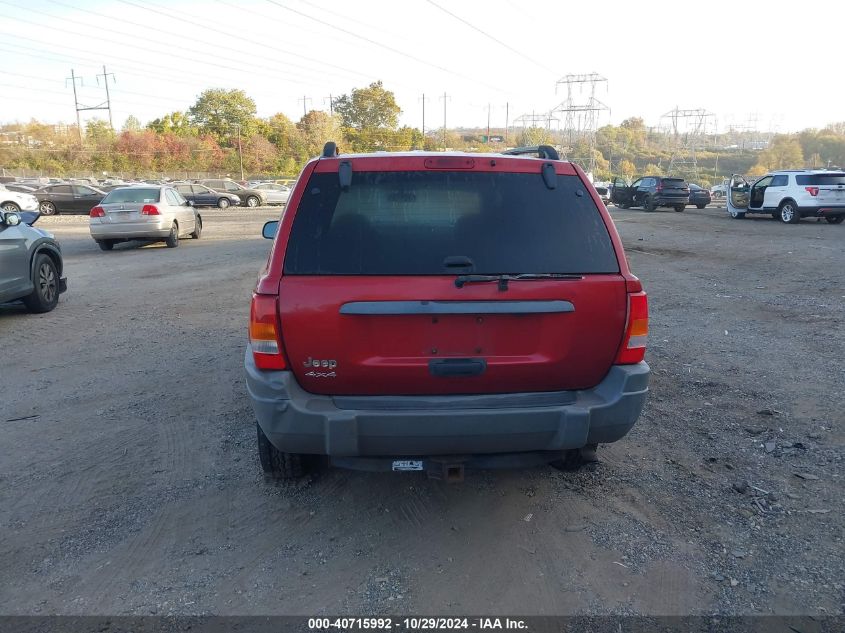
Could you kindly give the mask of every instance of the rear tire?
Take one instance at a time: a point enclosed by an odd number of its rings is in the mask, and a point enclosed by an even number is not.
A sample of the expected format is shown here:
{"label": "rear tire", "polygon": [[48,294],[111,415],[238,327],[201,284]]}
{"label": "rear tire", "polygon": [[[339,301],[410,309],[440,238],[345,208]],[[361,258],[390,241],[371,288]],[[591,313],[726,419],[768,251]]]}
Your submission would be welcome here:
{"label": "rear tire", "polygon": [[249,208],[255,208],[259,206],[260,202],[259,198],[258,198],[254,196],[251,196],[247,198],[246,203]]}
{"label": "rear tire", "polygon": [[680,205],[680,204],[674,206],[674,210],[677,212],[683,212],[685,209],[685,205]]}
{"label": "rear tire", "polygon": [[220,198],[217,204],[218,208],[223,209],[227,209],[230,205],[231,204],[229,200],[225,198]]}
{"label": "rear tire", "polygon": [[281,452],[269,441],[258,423],[256,423],[258,452],[261,465],[266,481],[274,481],[291,480],[301,478],[305,473],[305,467],[302,455]]}
{"label": "rear tire", "polygon": [[780,220],[784,223],[791,224],[797,224],[801,218],[800,213],[795,202],[788,200],[782,203],[778,211]]}
{"label": "rear tire", "polygon": [[705,204],[696,204],[696,206],[698,209],[702,209],[706,208],[707,205]]}
{"label": "rear tire", "polygon": [[36,256],[33,282],[35,287],[31,294],[23,298],[23,302],[29,311],[35,313],[43,313],[51,311],[56,307],[59,297],[59,277],[56,265],[50,256],[44,254],[40,254]]}
{"label": "rear tire", "polygon": [[177,224],[174,222],[171,227],[170,233],[166,239],[165,243],[168,248],[173,248],[178,247],[179,243],[178,228]]}
{"label": "rear tire", "polygon": [[190,237],[193,239],[200,239],[202,232],[202,219],[198,214],[195,219],[195,230],[191,233]]}
{"label": "rear tire", "polygon": [[585,466],[598,463],[599,461],[596,453],[598,444],[589,444],[580,449],[575,449],[564,451],[561,459],[550,462],[551,466],[559,470],[567,472],[573,472],[578,470]]}
{"label": "rear tire", "polygon": [[97,240],[97,244],[102,251],[109,251],[113,250],[114,246],[114,241],[110,240]]}
{"label": "rear tire", "polygon": [[643,207],[645,211],[650,212],[654,211],[656,207],[655,206],[653,198],[650,195],[645,198],[643,203]]}
{"label": "rear tire", "polygon": [[839,215],[837,216],[829,216],[825,218],[828,223],[833,224],[838,224],[842,223],[845,219],[845,215]]}

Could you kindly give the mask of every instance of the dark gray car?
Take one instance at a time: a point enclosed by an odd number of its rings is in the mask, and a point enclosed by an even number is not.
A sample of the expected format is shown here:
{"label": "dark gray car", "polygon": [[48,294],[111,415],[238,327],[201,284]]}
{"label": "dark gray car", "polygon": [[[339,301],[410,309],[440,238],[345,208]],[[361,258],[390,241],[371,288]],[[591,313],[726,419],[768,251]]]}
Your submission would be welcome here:
{"label": "dark gray car", "polygon": [[63,267],[63,260],[59,244],[50,233],[33,227],[23,222],[19,214],[0,210],[0,303],[21,300],[31,312],[41,313],[50,311],[56,307],[60,294],[66,290],[66,279],[62,277]]}
{"label": "dark gray car", "polygon": [[231,180],[225,179],[205,179],[199,183],[216,191],[228,193],[236,196],[240,199],[243,206],[253,208],[267,204],[267,197],[266,192],[247,188]]}

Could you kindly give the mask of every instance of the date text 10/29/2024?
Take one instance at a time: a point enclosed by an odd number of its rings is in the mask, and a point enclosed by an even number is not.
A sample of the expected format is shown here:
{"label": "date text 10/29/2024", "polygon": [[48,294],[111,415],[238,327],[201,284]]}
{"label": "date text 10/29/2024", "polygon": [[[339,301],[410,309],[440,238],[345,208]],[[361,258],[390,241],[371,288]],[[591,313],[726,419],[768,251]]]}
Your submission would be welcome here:
{"label": "date text 10/29/2024", "polygon": [[406,617],[402,618],[380,617],[347,617],[327,618],[309,618],[308,625],[309,630],[319,631],[324,630],[399,630],[422,631],[461,630],[524,630],[528,628],[524,620],[508,618],[490,617],[469,618],[453,617]]}

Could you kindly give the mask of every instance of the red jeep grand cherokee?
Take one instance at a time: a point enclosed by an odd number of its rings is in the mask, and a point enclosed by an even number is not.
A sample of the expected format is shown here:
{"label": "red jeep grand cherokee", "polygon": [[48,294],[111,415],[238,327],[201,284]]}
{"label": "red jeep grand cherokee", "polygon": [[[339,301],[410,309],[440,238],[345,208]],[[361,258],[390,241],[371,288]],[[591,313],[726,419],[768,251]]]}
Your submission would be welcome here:
{"label": "red jeep grand cherokee", "polygon": [[376,470],[426,470],[433,477],[461,478],[464,468],[518,467],[548,462],[571,466],[593,459],[597,444],[617,441],[632,428],[643,407],[648,389],[649,366],[643,361],[648,324],[647,299],[639,280],[629,271],[622,244],[606,208],[578,166],[560,159],[552,147],[521,148],[505,154],[383,153],[338,156],[333,142],[327,144],[323,156],[306,164],[281,221],[265,224],[264,236],[275,240],[253,295],[245,363],[248,389],[258,420],[258,448],[263,471],[271,478],[299,476],[312,456],[326,456],[333,466]]}

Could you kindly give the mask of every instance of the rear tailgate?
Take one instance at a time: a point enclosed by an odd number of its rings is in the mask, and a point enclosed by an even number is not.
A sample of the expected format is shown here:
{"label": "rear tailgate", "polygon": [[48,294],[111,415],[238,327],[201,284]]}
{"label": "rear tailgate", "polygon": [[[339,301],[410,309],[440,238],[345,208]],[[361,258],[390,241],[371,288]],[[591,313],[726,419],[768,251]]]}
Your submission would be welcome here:
{"label": "rear tailgate", "polygon": [[841,205],[845,205],[845,173],[837,172],[831,172],[829,173],[820,173],[796,176],[796,182],[803,187],[811,196],[815,198],[814,202],[820,204]]}
{"label": "rear tailgate", "polygon": [[667,178],[662,178],[662,188],[661,193],[664,198],[674,199],[675,198],[681,200],[689,197],[690,191],[687,183],[683,179]]}
{"label": "rear tailgate", "polygon": [[[300,384],[309,392],[342,395],[498,393],[589,388],[601,381],[614,361],[625,327],[627,304],[626,286],[605,224],[588,189],[568,165],[560,164],[555,189],[548,189],[540,172],[541,162],[498,158],[499,169],[366,171],[367,161],[357,160],[349,189],[341,192],[337,171],[312,174],[292,223],[279,290],[279,307],[282,336],[291,368]],[[468,272],[487,274],[577,273],[578,279],[510,280],[504,290],[497,281],[455,285],[457,275]],[[501,173],[510,162],[534,173]]]}

